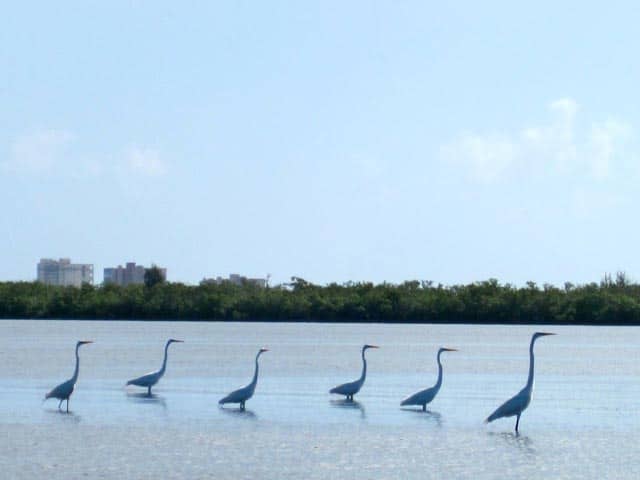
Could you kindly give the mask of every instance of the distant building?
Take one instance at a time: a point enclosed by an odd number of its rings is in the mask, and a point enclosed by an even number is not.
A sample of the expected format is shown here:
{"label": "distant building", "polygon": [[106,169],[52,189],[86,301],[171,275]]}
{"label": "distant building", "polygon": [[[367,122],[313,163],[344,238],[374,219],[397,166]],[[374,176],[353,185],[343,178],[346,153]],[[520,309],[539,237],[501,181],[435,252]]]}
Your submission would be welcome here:
{"label": "distant building", "polygon": [[[121,286],[125,286],[133,284],[143,284],[145,273],[147,269],[144,266],[138,265],[134,262],[128,262],[124,267],[120,266],[113,268],[105,268],[103,272],[103,284],[116,284]],[[159,268],[159,269],[164,280],[166,281],[166,268]]]}
{"label": "distant building", "polygon": [[215,278],[204,278],[200,283],[201,285],[214,284],[219,285],[225,283],[229,283],[240,286],[245,285],[254,285],[262,288],[266,287],[267,283],[267,279],[257,278],[250,278],[236,274],[230,274],[228,278],[224,278],[219,276]]}
{"label": "distant building", "polygon": [[79,287],[84,283],[93,284],[93,264],[72,264],[69,258],[61,258],[58,260],[42,258],[37,265],[37,280],[48,285],[71,286]]}

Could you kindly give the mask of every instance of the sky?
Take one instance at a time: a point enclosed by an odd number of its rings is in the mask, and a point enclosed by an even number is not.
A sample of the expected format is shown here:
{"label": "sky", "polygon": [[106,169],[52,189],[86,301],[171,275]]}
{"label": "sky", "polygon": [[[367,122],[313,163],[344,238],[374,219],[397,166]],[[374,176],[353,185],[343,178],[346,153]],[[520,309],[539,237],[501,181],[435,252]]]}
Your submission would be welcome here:
{"label": "sky", "polygon": [[96,282],[102,281],[102,269],[130,261],[167,267],[169,280],[195,284],[205,277],[238,273],[282,283],[294,275],[319,284],[350,281],[397,282],[416,279],[452,285],[495,278],[507,284],[599,282],[606,272],[624,271],[633,280],[640,280],[638,207],[640,203],[639,84],[640,7],[634,2],[485,2],[361,1],[181,2],[116,0],[109,2],[9,2],[0,19],[0,280],[34,280],[40,257],[65,258],[94,265]]}

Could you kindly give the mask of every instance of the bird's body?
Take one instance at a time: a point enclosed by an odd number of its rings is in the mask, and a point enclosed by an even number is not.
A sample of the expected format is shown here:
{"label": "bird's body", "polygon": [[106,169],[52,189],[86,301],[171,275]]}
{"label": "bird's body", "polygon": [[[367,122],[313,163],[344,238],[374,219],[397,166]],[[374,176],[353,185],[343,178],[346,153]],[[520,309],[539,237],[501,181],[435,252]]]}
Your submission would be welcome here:
{"label": "bird's body", "polygon": [[80,346],[85,344],[92,343],[92,341],[78,341],[75,349],[76,363],[73,376],[68,380],[58,385],[45,395],[45,399],[54,398],[60,400],[58,407],[60,410],[62,402],[66,400],[66,411],[69,412],[69,399],[74,390],[75,385],[77,381],[79,373],[79,355],[78,351]]}
{"label": "bird's body", "polygon": [[408,397],[401,402],[401,406],[409,406],[413,405],[422,406],[422,410],[426,412],[426,405],[433,400],[441,388],[443,377],[443,371],[440,357],[442,352],[451,351],[456,351],[455,349],[445,348],[444,347],[439,349],[437,354],[438,376],[436,384],[432,387],[420,391]]}
{"label": "bird's body", "polygon": [[181,343],[184,341],[173,339],[169,339],[165,345],[164,354],[164,358],[162,366],[158,371],[151,372],[139,377],[128,381],[125,385],[133,385],[147,388],[147,393],[150,397],[151,393],[151,389],[160,379],[164,374],[166,370],[167,359],[168,353],[168,348],[171,343]]}
{"label": "bird's body", "polygon": [[522,413],[530,404],[532,396],[534,384],[534,346],[536,339],[542,336],[553,335],[553,333],[541,332],[537,332],[532,335],[529,349],[530,359],[529,373],[527,383],[523,389],[514,396],[505,402],[486,418],[485,423],[491,422],[499,418],[517,416],[515,428],[516,434],[518,431],[519,421]]}
{"label": "bird's body", "polygon": [[253,379],[249,384],[232,392],[218,401],[219,405],[223,405],[229,403],[238,403],[241,410],[245,410],[245,402],[253,396],[257,383],[259,368],[258,360],[261,354],[269,350],[265,348],[261,348],[257,354],[255,360],[255,367]]}
{"label": "bird's body", "polygon": [[344,395],[348,401],[353,401],[353,396],[359,392],[364,383],[366,378],[367,366],[365,355],[365,351],[370,348],[379,348],[378,346],[372,345],[364,345],[362,348],[361,355],[363,364],[362,371],[361,375],[359,379],[355,381],[342,384],[335,387],[330,390],[330,393]]}

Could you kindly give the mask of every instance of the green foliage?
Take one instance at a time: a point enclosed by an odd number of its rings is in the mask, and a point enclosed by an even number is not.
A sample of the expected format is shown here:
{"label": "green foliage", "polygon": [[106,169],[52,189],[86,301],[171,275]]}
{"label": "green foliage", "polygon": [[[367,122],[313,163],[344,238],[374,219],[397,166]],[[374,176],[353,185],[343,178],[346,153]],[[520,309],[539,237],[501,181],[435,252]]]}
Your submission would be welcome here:
{"label": "green foliage", "polygon": [[520,288],[491,279],[466,285],[443,286],[427,281],[409,281],[399,284],[348,283],[319,286],[294,276],[289,284],[264,288],[252,284],[236,285],[229,283],[189,286],[179,283],[167,283],[155,276],[145,285],[118,286],[113,284],[98,287],[83,284],[82,288],[49,286],[33,282],[0,282],[0,318],[149,319],[287,321],[385,322],[460,323],[503,323],[640,324],[640,286],[631,282],[621,273],[614,279],[607,277],[599,284],[575,285],[567,283],[560,288],[550,285],[539,286],[531,282]]}
{"label": "green foliage", "polygon": [[151,288],[156,285],[164,283],[165,280],[161,270],[155,265],[152,265],[152,267],[145,270],[144,277],[144,283],[147,288]]}

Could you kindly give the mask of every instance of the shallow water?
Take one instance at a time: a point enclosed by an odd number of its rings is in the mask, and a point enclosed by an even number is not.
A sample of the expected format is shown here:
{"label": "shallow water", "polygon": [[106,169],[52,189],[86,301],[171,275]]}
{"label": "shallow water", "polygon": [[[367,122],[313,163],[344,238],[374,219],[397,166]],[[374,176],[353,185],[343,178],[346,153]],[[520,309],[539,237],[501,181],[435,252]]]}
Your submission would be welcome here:
{"label": "shallow water", "polygon": [[[514,419],[503,419],[484,426],[483,419],[527,382],[529,336],[540,327],[522,326],[350,325],[263,323],[0,321],[0,470],[5,478],[79,478],[120,478],[123,474],[134,478],[342,478],[496,478],[520,476],[524,478],[637,478],[640,472],[635,460],[640,450],[638,404],[640,364],[635,360],[640,328],[546,327],[559,335],[540,339],[536,345],[536,388],[531,405],[522,417],[519,436],[513,435]],[[427,413],[399,408],[401,398],[436,382],[435,354],[440,345],[461,349],[443,356],[445,374],[443,387]],[[271,349],[261,357],[260,379],[254,398],[247,403],[247,411],[217,408],[217,399],[251,379],[255,354],[262,345]],[[73,374],[75,340],[88,338],[96,342],[81,348],[80,377],[67,414],[57,412],[57,400],[41,401],[46,392]],[[381,349],[368,351],[368,380],[353,405],[345,404],[327,393],[333,385],[358,378],[361,366],[359,354],[362,343],[376,343]],[[143,389],[122,386],[129,379],[160,367],[165,340],[170,337],[186,340],[170,347],[167,372],[148,399]]]}

